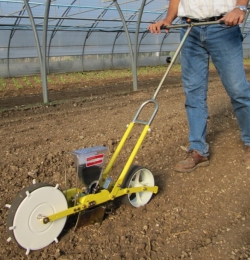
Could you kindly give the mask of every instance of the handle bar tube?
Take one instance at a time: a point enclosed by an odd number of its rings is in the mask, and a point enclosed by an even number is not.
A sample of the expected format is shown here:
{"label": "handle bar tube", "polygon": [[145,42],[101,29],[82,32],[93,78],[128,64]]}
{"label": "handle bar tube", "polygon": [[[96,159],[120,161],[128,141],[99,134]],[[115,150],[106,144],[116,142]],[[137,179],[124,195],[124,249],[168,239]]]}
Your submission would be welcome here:
{"label": "handle bar tube", "polygon": [[222,20],[217,20],[219,21],[205,22],[193,23],[181,24],[166,26],[162,26],[161,29],[170,29],[183,28],[187,28],[187,30],[182,39],[168,67],[155,92],[152,98],[153,100],[156,99],[157,96],[161,88],[163,83],[172,67],[184,44],[191,30],[194,26],[200,26],[218,24],[224,24],[224,21]]}

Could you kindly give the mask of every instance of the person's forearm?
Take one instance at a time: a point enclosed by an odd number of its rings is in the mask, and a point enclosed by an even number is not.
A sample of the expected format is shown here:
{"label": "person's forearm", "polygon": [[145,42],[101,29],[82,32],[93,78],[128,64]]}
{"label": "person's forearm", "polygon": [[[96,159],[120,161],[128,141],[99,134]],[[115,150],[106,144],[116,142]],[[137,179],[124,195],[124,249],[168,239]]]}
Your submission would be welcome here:
{"label": "person's forearm", "polygon": [[246,6],[247,8],[249,0],[238,0],[236,4],[236,6],[241,5]]}
{"label": "person's forearm", "polygon": [[168,24],[172,24],[173,20],[177,17],[178,12],[178,8],[180,1],[181,0],[170,0],[168,11],[165,19],[163,20]]}

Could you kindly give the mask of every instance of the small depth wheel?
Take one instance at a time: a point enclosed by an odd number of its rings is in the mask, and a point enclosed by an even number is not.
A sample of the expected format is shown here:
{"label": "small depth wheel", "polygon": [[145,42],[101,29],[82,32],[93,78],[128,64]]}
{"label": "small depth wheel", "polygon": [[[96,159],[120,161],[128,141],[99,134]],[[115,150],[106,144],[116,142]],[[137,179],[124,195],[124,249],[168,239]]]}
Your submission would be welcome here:
{"label": "small depth wheel", "polygon": [[62,191],[59,190],[57,186],[56,187],[43,183],[39,183],[30,186],[22,190],[14,200],[10,208],[7,220],[7,228],[12,238],[23,248],[27,249],[27,253],[31,250],[36,250],[45,247],[54,241],[57,242],[57,238],[63,229],[66,221],[67,217],[62,218],[46,224],[43,223],[43,218],[62,211],[68,209],[67,201]]}
{"label": "small depth wheel", "polygon": [[[135,165],[130,168],[130,169],[127,174],[122,185],[122,188],[130,188],[143,186],[147,187],[148,186],[154,186],[155,182],[154,183],[154,178],[152,172],[146,168]],[[123,196],[122,199],[123,202],[130,205],[134,207],[139,207],[144,205],[148,203],[151,198],[154,192],[144,191],[143,192],[139,192],[126,195]]]}

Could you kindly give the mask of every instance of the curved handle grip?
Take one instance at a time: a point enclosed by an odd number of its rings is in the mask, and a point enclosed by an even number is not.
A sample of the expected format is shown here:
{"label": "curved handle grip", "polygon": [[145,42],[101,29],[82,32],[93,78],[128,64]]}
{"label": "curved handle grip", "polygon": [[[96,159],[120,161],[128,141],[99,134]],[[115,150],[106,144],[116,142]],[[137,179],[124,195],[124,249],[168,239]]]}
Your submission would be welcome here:
{"label": "curved handle grip", "polygon": [[[158,110],[159,106],[156,100],[154,99],[150,99],[146,101],[142,104],[141,105],[138,110],[134,117],[133,121],[131,122],[147,125],[151,126],[150,125],[152,122]],[[139,116],[143,108],[148,104],[150,103],[153,103],[155,107],[152,114],[149,119],[148,121],[143,121],[138,119]]]}

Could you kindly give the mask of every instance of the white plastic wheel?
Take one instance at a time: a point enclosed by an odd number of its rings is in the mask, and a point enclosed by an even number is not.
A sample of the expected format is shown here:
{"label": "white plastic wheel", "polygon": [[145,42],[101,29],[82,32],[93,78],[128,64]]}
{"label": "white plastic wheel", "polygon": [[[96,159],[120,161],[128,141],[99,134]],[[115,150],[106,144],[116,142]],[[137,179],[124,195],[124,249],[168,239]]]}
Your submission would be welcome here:
{"label": "white plastic wheel", "polygon": [[[154,177],[151,171],[146,168],[134,165],[131,168],[128,172],[122,185],[123,188],[128,188],[144,186],[146,187],[149,186],[154,186],[155,182]],[[134,207],[139,207],[144,205],[148,203],[151,198],[154,192],[144,191],[143,192],[139,192],[126,195],[123,196],[122,199],[123,202],[130,205]]]}
{"label": "white plastic wheel", "polygon": [[44,184],[34,185],[34,188],[27,188],[21,192],[16,199],[16,203],[14,203],[12,211],[9,215],[7,223],[10,232],[12,232],[12,236],[21,247],[27,249],[27,251],[40,249],[46,247],[55,240],[57,243],[57,238],[63,229],[66,221],[67,217],[62,218],[55,221],[44,224],[42,220],[43,216],[49,216],[51,215],[67,209],[68,207],[67,201],[63,193],[58,188]]}

